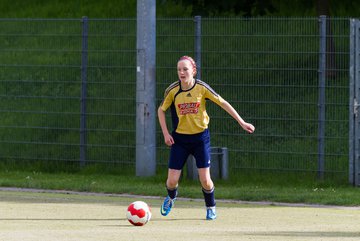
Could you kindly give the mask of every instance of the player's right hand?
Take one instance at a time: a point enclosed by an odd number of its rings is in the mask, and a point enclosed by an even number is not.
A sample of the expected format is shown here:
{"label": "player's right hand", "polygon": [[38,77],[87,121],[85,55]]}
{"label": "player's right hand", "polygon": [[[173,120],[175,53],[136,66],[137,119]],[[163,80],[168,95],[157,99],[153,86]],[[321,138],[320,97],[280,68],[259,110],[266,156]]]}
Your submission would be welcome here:
{"label": "player's right hand", "polygon": [[172,136],[169,134],[165,136],[164,135],[164,140],[166,145],[168,146],[172,146],[174,144],[174,140]]}

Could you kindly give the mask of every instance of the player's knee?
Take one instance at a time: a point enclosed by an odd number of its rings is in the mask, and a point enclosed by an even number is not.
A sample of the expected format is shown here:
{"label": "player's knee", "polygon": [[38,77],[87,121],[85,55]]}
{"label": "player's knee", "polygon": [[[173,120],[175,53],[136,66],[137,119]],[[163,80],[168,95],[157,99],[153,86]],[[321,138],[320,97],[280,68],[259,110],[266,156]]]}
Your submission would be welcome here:
{"label": "player's knee", "polygon": [[169,178],[166,183],[167,188],[172,189],[176,188],[178,184],[178,180],[170,178]]}
{"label": "player's knee", "polygon": [[200,180],[202,187],[206,190],[210,190],[212,189],[214,185],[211,179],[209,178],[201,180]]}

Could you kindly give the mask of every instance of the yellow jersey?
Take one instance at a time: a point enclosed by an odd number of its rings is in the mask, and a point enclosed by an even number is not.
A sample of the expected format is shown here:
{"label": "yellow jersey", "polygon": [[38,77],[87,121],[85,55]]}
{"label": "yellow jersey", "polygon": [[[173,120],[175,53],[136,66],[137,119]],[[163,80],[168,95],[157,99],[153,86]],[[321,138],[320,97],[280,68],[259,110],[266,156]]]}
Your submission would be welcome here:
{"label": "yellow jersey", "polygon": [[171,112],[174,131],[181,134],[195,134],[203,132],[208,126],[210,119],[206,111],[206,101],[210,100],[220,106],[224,100],[207,84],[200,80],[196,79],[193,88],[186,90],[182,90],[180,81],[174,82],[165,90],[164,99],[159,107],[165,112],[170,106]]}

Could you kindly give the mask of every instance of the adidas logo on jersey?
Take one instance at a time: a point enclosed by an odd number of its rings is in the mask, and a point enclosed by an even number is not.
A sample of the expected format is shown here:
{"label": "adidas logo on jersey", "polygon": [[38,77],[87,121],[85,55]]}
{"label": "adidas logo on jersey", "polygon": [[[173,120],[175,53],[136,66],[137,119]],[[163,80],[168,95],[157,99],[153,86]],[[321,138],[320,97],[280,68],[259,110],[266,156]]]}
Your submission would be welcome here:
{"label": "adidas logo on jersey", "polygon": [[189,93],[185,96],[188,97],[192,97],[191,94],[192,93]]}

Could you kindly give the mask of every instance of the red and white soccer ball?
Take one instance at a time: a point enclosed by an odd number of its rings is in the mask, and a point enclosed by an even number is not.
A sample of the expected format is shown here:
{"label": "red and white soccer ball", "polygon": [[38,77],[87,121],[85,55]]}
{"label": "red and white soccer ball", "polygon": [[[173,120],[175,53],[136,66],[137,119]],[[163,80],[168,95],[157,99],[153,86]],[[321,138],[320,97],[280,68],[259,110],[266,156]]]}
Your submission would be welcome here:
{"label": "red and white soccer ball", "polygon": [[151,218],[151,210],[147,203],[146,203],[142,201],[135,201],[128,206],[127,211],[127,218],[129,222],[135,226],[142,226],[149,222]]}

